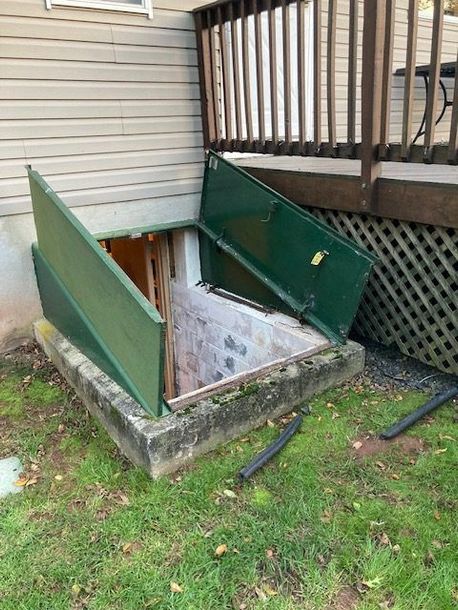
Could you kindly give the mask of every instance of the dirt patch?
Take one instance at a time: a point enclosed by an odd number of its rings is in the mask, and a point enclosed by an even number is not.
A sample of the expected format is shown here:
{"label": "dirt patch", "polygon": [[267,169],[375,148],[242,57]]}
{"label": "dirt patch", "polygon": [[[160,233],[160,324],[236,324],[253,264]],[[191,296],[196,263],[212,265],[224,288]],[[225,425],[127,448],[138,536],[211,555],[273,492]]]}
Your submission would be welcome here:
{"label": "dirt patch", "polygon": [[392,391],[402,389],[415,389],[437,393],[457,383],[458,379],[457,375],[446,374],[415,359],[401,354],[395,346],[388,347],[375,343],[369,339],[358,336],[353,338],[366,348],[366,356],[365,369],[362,377],[370,382],[376,389]]}
{"label": "dirt patch", "polygon": [[415,455],[425,450],[425,443],[421,438],[403,435],[401,435],[396,438],[389,440],[383,440],[373,437],[365,437],[357,439],[352,446],[352,451],[355,458],[360,459],[387,452],[395,447],[403,453],[407,455]]}
{"label": "dirt patch", "polygon": [[326,610],[352,610],[356,608],[360,600],[360,596],[356,590],[349,586],[347,586],[338,591],[331,604],[327,606]]}

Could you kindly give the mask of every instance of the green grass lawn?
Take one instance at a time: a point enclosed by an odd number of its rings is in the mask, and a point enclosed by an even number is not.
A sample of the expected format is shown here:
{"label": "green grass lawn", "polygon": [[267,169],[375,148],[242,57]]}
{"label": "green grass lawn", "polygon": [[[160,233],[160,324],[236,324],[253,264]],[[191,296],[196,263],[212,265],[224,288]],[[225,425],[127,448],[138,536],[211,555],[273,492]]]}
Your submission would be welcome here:
{"label": "green grass lawn", "polygon": [[124,610],[159,609],[194,610],[254,609],[367,610],[390,608],[398,610],[446,610],[458,607],[457,453],[458,432],[451,404],[439,409],[432,417],[411,429],[408,443],[374,446],[365,439],[424,401],[427,395],[417,392],[385,392],[373,390],[365,380],[317,396],[311,403],[312,412],[285,450],[243,486],[237,484],[235,473],[276,436],[285,422],[276,422],[218,449],[182,472],[153,482],[139,469],[130,465],[52,370],[33,353],[3,361],[0,366],[0,458],[16,453],[23,460],[29,483],[22,493],[0,500],[0,610],[115,609]]}

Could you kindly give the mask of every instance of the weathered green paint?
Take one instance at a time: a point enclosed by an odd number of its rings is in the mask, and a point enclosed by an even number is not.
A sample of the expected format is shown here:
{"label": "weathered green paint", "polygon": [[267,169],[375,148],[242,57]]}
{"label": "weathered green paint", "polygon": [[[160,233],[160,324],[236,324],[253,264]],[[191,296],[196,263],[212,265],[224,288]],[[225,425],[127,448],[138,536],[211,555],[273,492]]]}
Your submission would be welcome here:
{"label": "weathered green paint", "polygon": [[96,240],[103,240],[127,237],[134,235],[142,235],[152,233],[158,233],[191,227],[195,227],[195,220],[193,219],[179,221],[159,223],[141,226],[137,226],[92,234]]}
{"label": "weathered green paint", "polygon": [[101,247],[37,172],[29,170],[29,178],[38,242],[34,247],[34,256],[40,293],[45,316],[105,372],[115,380],[152,415],[161,415],[166,408],[163,398],[163,377],[165,334],[165,323],[155,308],[140,292],[127,276]]}
{"label": "weathered green paint", "polygon": [[[203,187],[199,226],[201,234],[201,254],[202,276],[205,281],[230,291],[274,307],[282,304],[315,326],[333,341],[342,342],[348,335],[372,266],[376,260],[374,256],[358,246],[228,161],[211,152],[208,158]],[[319,252],[326,252],[319,264],[313,266],[312,261]]]}

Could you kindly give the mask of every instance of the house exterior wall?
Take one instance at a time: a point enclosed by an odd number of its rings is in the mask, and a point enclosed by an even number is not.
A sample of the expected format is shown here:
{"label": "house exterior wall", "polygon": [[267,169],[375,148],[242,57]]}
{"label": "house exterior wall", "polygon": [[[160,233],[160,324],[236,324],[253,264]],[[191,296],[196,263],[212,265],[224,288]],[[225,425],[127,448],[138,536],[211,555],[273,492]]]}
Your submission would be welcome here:
{"label": "house exterior wall", "polygon": [[203,157],[198,76],[193,19],[180,2],[155,1],[153,20],[143,16],[116,12],[61,8],[45,10],[45,0],[1,0],[0,5],[0,259],[0,351],[8,349],[30,335],[31,323],[41,314],[30,249],[35,236],[25,165],[32,164],[91,231],[96,232],[192,218],[197,214],[203,169]]}

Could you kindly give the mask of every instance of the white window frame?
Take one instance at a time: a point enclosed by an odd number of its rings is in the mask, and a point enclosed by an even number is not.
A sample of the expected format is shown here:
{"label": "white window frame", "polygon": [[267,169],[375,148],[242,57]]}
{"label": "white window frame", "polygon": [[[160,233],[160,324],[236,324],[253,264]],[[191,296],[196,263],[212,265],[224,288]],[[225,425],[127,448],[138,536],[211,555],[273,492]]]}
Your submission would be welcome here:
{"label": "white window frame", "polygon": [[122,4],[117,2],[113,2],[96,0],[45,0],[47,9],[50,10],[53,8],[63,7],[104,10],[121,12],[139,14],[143,14],[152,19],[153,16],[152,0],[142,0],[142,6],[136,6],[128,3]]}

